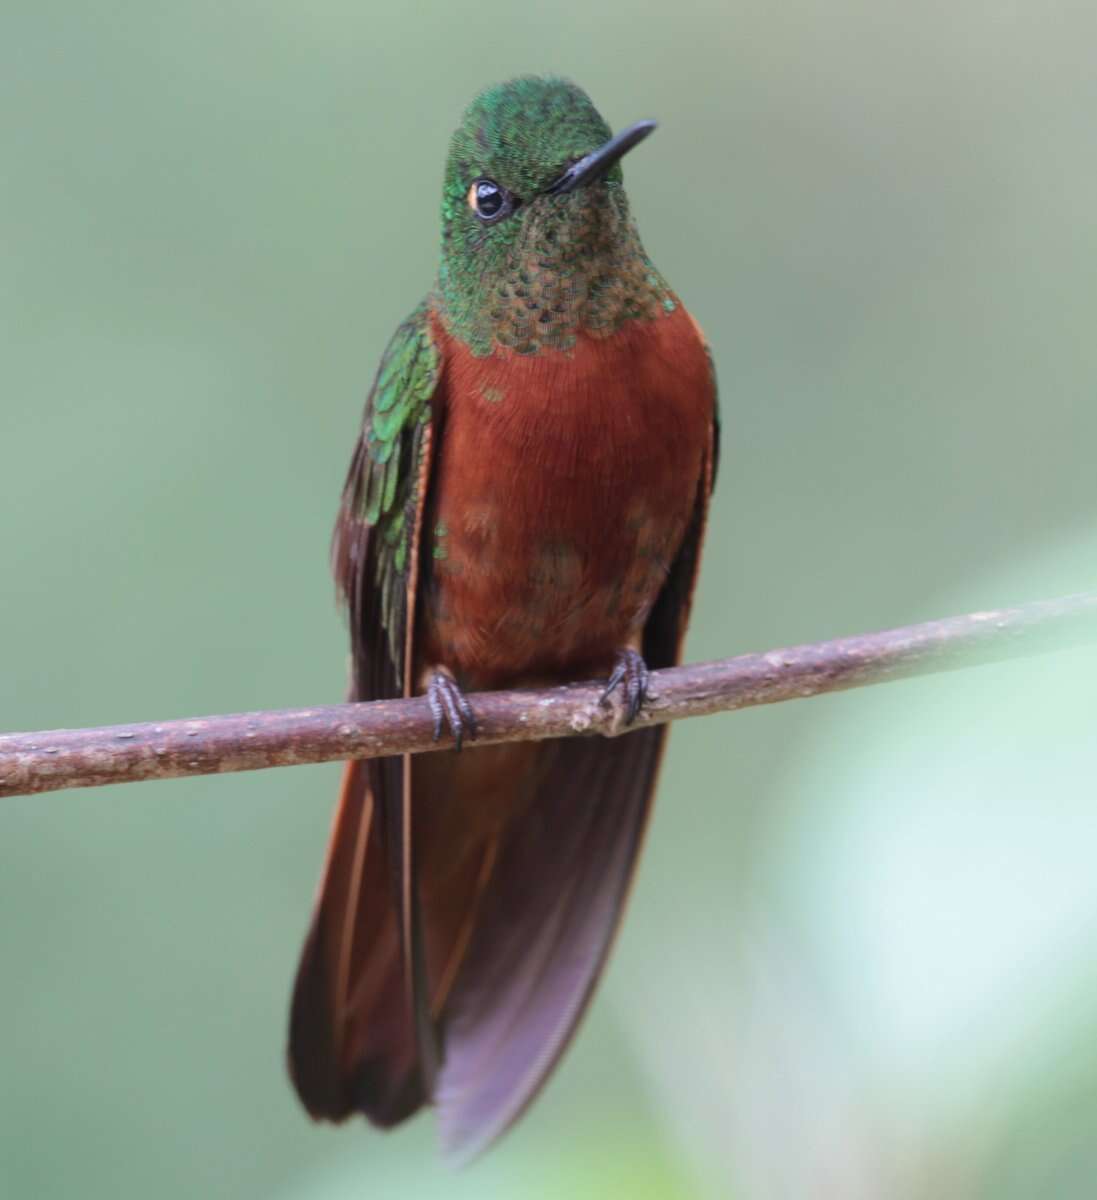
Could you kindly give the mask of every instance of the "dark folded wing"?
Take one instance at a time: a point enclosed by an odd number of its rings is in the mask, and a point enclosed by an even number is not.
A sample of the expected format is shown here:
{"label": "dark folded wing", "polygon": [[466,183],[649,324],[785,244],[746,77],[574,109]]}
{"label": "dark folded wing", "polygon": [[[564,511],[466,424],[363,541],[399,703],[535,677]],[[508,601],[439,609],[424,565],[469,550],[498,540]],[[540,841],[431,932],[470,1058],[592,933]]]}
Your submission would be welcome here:
{"label": "dark folded wing", "polygon": [[[313,1115],[338,1121],[356,1109],[383,1126],[400,1120],[423,1102],[424,1091],[417,1035],[408,1000],[407,964],[416,958],[404,950],[415,935],[414,899],[407,870],[409,837],[404,758],[348,763],[313,920],[300,963],[292,1004],[289,1045],[290,1070],[302,1101]],[[366,404],[363,426],[346,480],[332,547],[333,572],[348,612],[352,649],[351,697],[362,700],[398,697],[409,688],[409,613],[413,612],[419,526],[431,458],[432,405],[442,362],[430,330],[425,304],[398,329],[386,351]]]}

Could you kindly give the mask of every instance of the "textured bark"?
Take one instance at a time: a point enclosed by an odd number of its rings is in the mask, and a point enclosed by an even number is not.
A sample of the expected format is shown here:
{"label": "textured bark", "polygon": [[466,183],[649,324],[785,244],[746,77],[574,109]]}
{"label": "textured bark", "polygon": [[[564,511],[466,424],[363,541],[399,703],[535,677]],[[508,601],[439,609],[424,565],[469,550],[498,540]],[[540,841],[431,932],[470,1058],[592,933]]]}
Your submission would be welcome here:
{"label": "textured bark", "polygon": [[[109,784],[428,751],[452,745],[448,736],[434,743],[430,713],[424,698],[272,711],[87,729],[0,735],[0,797]],[[1017,607],[977,613],[886,631],[662,670],[652,674],[652,694],[635,727],[811,696],[912,676],[952,670],[1097,640],[1097,592]],[[479,744],[599,733],[610,735],[622,732],[619,705],[600,702],[601,684],[582,683],[540,691],[501,691],[470,696],[479,724]]]}

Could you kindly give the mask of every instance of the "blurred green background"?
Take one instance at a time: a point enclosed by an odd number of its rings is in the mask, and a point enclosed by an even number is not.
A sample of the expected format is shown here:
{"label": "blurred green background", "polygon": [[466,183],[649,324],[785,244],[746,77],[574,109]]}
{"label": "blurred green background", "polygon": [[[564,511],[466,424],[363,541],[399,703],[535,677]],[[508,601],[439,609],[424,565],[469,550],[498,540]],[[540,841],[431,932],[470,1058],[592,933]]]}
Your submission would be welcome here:
{"label": "blurred green background", "polygon": [[[365,389],[387,336],[431,283],[445,139],[478,87],[526,71],[563,73],[584,84],[613,126],[654,114],[661,131],[626,163],[631,197],[649,251],[708,331],[721,375],[726,449],[689,656],[701,659],[1097,587],[1095,37],[1092,3],[727,2],[494,4],[0,2],[0,729],[70,726],[336,701],[343,693],[345,642],[326,568],[328,536]],[[685,724],[676,730],[640,881],[610,973],[580,1037],[541,1102],[494,1154],[456,1177],[436,1164],[429,1118],[385,1138],[362,1127],[314,1128],[298,1108],[281,1066],[288,989],[322,854],[338,768],[306,768],[5,801],[0,807],[0,1197],[331,1199],[347,1197],[1086,1197],[1097,1171],[1097,654],[1074,653]]]}

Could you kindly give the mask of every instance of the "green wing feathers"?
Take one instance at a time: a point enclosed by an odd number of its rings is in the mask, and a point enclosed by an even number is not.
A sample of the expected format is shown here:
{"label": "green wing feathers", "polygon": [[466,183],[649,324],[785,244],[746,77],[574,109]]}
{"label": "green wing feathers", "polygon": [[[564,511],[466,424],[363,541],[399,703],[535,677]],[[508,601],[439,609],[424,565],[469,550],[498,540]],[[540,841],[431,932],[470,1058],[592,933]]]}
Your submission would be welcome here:
{"label": "green wing feathers", "polygon": [[[407,575],[413,558],[419,479],[441,359],[430,330],[427,306],[425,302],[399,327],[387,347],[366,404],[362,428],[345,486],[333,543],[333,567],[338,588],[348,607],[355,663],[355,692],[360,700],[398,695],[402,687]],[[373,661],[379,652],[384,661]],[[377,632],[384,634],[378,646]]]}

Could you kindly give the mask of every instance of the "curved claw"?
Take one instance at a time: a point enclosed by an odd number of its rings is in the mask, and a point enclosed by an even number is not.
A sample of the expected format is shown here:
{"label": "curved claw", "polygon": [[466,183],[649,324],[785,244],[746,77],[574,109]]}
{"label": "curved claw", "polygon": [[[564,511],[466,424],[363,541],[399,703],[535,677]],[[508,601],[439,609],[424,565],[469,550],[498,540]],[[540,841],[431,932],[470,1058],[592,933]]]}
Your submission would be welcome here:
{"label": "curved claw", "polygon": [[434,721],[433,734],[434,741],[440,741],[445,725],[452,733],[457,751],[461,749],[466,736],[470,741],[476,737],[477,723],[472,709],[459,686],[449,673],[440,670],[431,675],[426,694],[427,701]]}
{"label": "curved claw", "polygon": [[650,673],[646,663],[641,654],[633,649],[628,648],[619,650],[614,668],[601,697],[601,702],[605,703],[619,687],[623,687],[625,706],[625,724],[628,725],[634,722],[648,694]]}

